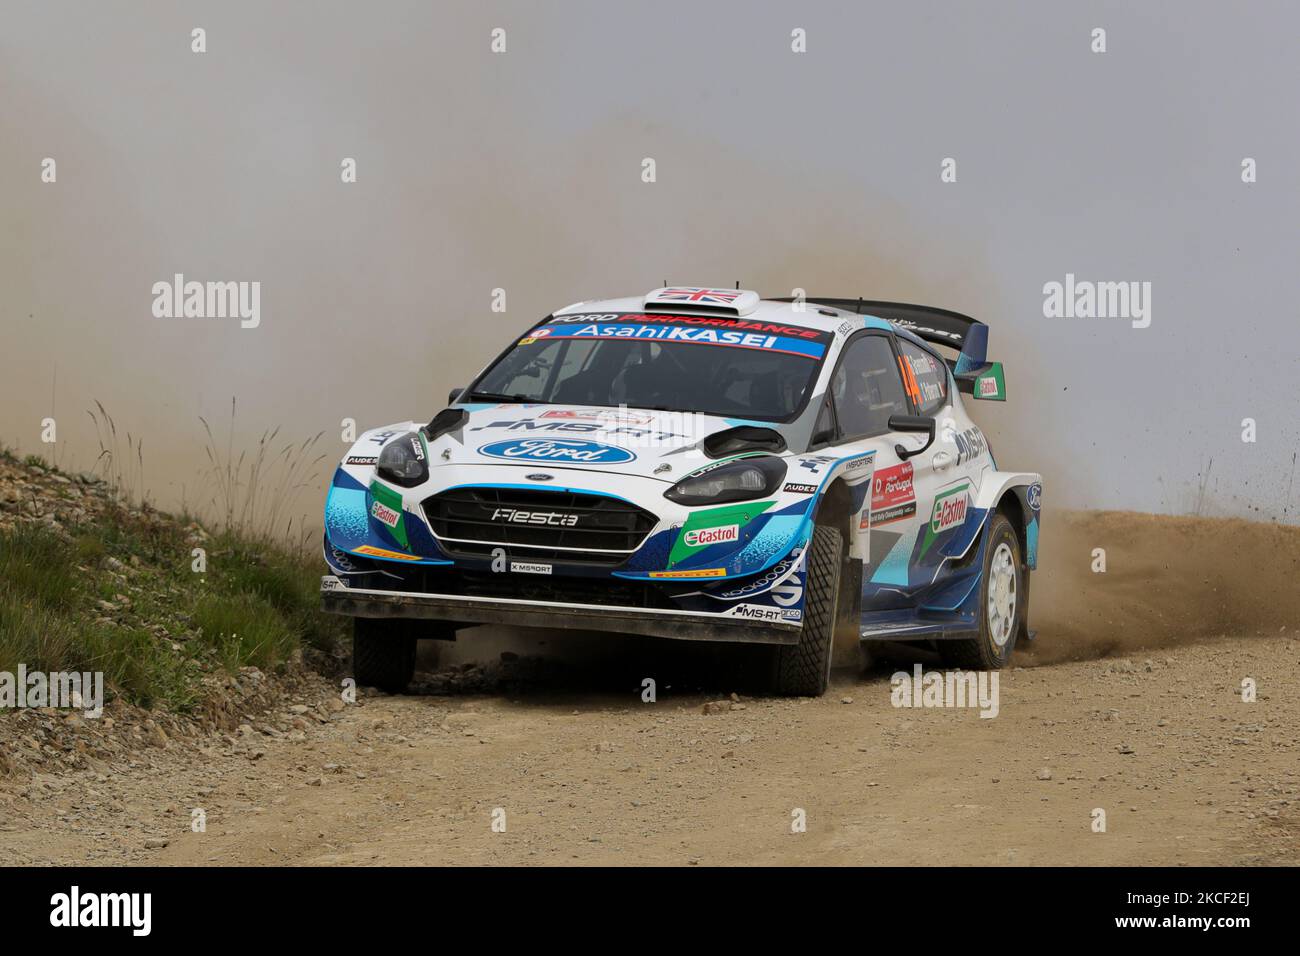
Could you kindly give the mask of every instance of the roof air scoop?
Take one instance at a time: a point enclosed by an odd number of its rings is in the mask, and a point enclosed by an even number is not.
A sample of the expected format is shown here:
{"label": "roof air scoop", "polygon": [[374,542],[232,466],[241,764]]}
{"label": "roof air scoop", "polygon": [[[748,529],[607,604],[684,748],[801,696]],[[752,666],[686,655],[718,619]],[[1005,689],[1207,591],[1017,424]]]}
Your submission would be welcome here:
{"label": "roof air scoop", "polygon": [[735,290],[694,287],[664,287],[653,290],[645,296],[643,304],[647,312],[659,312],[677,314],[709,314],[736,317],[743,317],[753,312],[760,302],[759,294],[751,290]]}

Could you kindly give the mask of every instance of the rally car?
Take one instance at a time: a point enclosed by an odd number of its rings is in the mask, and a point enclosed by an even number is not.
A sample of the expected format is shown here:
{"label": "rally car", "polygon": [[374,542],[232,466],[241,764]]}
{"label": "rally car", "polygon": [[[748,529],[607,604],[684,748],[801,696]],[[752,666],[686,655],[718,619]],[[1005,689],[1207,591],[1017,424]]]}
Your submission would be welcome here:
{"label": "rally car", "polygon": [[952,666],[999,669],[1028,632],[1029,572],[1036,567],[1042,488],[1039,474],[999,470],[985,433],[969,418],[962,398],[1003,401],[1006,387],[1001,363],[985,361],[988,326],[962,314],[921,306],[840,298],[762,299],[755,291],[665,286],[640,297],[578,303],[548,315],[517,338],[428,422],[407,421],[368,431],[346,453],[333,478],[326,505],[322,607],[354,618],[354,669],[358,683],[400,692],[412,679],[417,639],[454,639],[458,631],[480,624],[561,627],[702,641],[765,643],[772,690],[785,695],[821,695],[827,687],[835,629],[848,623],[861,641],[930,642]]}

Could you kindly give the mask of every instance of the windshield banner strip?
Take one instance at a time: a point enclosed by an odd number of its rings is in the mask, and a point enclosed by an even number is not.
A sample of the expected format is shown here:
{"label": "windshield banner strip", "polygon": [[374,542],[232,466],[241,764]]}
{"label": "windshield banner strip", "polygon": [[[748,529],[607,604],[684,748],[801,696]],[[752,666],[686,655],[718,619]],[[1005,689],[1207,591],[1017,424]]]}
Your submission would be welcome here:
{"label": "windshield banner strip", "polygon": [[519,344],[526,344],[543,339],[633,339],[692,344],[705,344],[754,349],[790,354],[813,359],[822,359],[826,347],[821,343],[784,336],[744,331],[669,325],[629,323],[602,323],[582,326],[548,325],[531,330]]}

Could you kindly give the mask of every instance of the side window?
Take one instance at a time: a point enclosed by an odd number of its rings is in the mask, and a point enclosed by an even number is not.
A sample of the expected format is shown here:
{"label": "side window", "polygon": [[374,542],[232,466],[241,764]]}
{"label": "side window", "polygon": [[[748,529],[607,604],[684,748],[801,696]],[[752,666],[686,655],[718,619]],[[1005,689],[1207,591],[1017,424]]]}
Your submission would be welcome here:
{"label": "side window", "polygon": [[900,377],[899,366],[888,338],[882,335],[866,335],[849,342],[831,385],[833,399],[841,437],[847,439],[869,437],[887,432],[889,416],[897,414],[909,414],[909,409]]}
{"label": "side window", "polygon": [[899,344],[904,363],[905,384],[921,415],[931,416],[945,404],[948,398],[948,377],[946,365],[930,353],[910,342],[900,339]]}

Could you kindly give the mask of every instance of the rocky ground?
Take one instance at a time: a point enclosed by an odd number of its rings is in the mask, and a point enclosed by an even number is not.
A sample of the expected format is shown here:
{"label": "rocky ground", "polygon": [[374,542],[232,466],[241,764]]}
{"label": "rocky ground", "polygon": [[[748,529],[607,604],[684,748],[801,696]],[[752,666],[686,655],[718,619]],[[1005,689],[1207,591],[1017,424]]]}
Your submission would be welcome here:
{"label": "rocky ground", "polygon": [[[0,529],[10,529],[22,523],[39,524],[59,534],[68,534],[68,528],[102,523],[108,513],[120,507],[107,482],[92,472],[65,474],[32,461],[20,462],[10,455],[1,455],[0,460]],[[159,520],[174,520],[143,509],[128,509],[136,518],[151,514]],[[205,533],[194,524],[189,530],[206,538]]]}
{"label": "rocky ground", "polygon": [[[752,697],[727,661],[692,645],[496,629],[470,630],[435,663],[430,655],[411,696],[348,693],[330,659],[294,654],[274,668],[225,670],[192,650],[194,622],[147,565],[104,552],[82,570],[103,576],[108,594],[95,616],[144,628],[158,639],[151,651],[183,655],[200,670],[198,699],[185,708],[112,701],[98,721],[54,709],[0,711],[0,858],[9,864],[817,864],[1300,864],[1300,714],[1294,582],[1300,547],[1293,528],[1106,514],[1064,520],[1042,556],[1050,572],[1034,598],[1040,637],[1001,678],[999,716],[982,720],[974,709],[907,709],[891,701],[891,673],[928,657],[902,652],[867,672],[837,667],[831,692],[819,700]],[[95,477],[60,474],[0,459],[0,529],[37,522],[75,542],[113,504]],[[1110,551],[1106,575],[1087,570],[1097,544]],[[646,675],[657,680],[657,700],[641,700]],[[165,524],[173,520],[141,510],[132,521]],[[207,533],[192,524],[178,529],[186,541]],[[1257,700],[1242,700],[1247,678],[1258,688]]]}
{"label": "rocky ground", "polygon": [[[325,685],[307,685],[296,703],[282,702],[233,731],[190,742],[156,734],[128,752],[89,757],[81,768],[0,783],[0,854],[15,863],[310,864],[624,863],[629,864],[1300,864],[1300,766],[1297,762],[1296,640],[1278,637],[1208,641],[1146,659],[1123,658],[1011,669],[1002,677],[1000,715],[983,720],[973,711],[903,709],[891,705],[890,668],[837,672],[831,692],[819,700],[782,700],[671,692],[645,704],[635,684],[616,690],[553,657],[540,671],[527,655],[487,668],[470,665],[427,676],[411,697],[362,694],[347,705]],[[1239,679],[1250,676],[1260,687],[1255,703],[1242,702]],[[1097,809],[1106,813],[1106,832],[1092,831]],[[203,811],[205,829],[195,832],[195,811]],[[801,810],[807,830],[791,832]]]}
{"label": "rocky ground", "polygon": [[[318,700],[321,714],[338,701],[333,686],[320,675],[336,668],[316,647],[305,647],[312,668],[303,664],[304,648],[290,648],[269,672],[254,666],[232,666],[203,636],[193,605],[205,595],[241,596],[223,577],[222,565],[248,560],[199,525],[145,507],[124,505],[99,475],[66,473],[0,453],[0,548],[33,547],[31,539],[11,536],[25,528],[38,530],[73,582],[49,595],[31,585],[47,573],[45,567],[22,567],[21,581],[5,579],[15,570],[10,556],[0,552],[0,670],[14,673],[19,662],[31,669],[97,669],[84,661],[37,661],[24,655],[85,655],[90,650],[133,654],[152,665],[117,670],[133,678],[111,688],[103,717],[87,718],[82,710],[0,707],[0,827],[15,800],[41,800],[64,777],[115,779],[129,767],[148,766],[160,748],[192,753],[252,720],[269,733],[303,734],[303,717],[278,726],[272,712],[288,698]],[[189,574],[193,546],[209,551],[212,567],[203,575]],[[25,640],[28,625],[58,631],[64,640]],[[274,583],[277,566],[261,576],[240,570],[252,584]],[[77,630],[93,633],[98,643],[79,642]],[[159,699],[159,690],[171,692],[176,700]]]}

